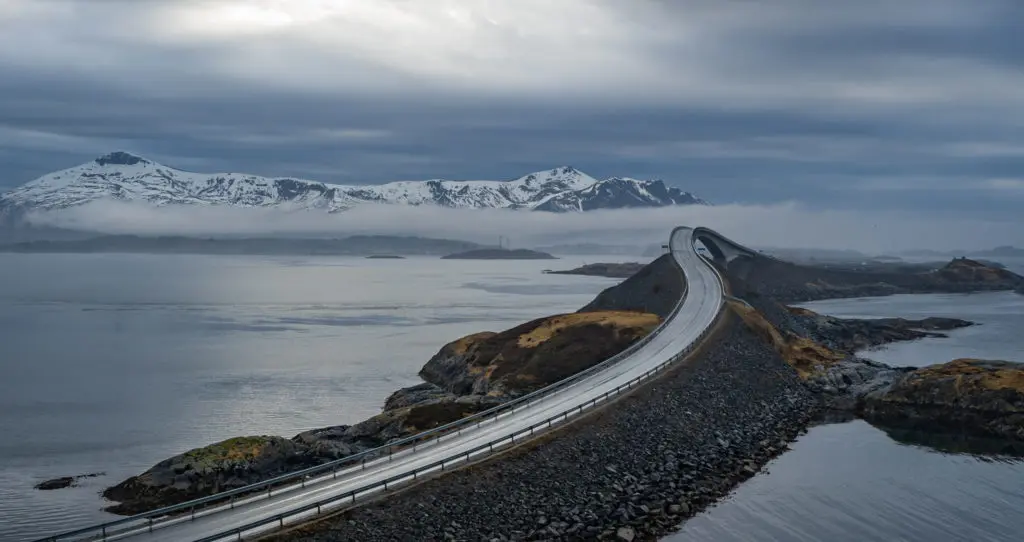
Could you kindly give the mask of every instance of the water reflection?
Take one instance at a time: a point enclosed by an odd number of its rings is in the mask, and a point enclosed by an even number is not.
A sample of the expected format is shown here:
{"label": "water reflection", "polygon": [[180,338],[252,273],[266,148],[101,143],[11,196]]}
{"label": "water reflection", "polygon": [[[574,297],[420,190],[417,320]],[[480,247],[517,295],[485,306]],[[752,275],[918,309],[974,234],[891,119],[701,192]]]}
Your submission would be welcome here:
{"label": "water reflection", "polygon": [[959,454],[975,456],[978,460],[987,461],[1018,462],[1024,460],[1024,442],[1016,442],[1003,439],[987,438],[959,433],[942,433],[923,431],[915,429],[888,426],[872,423],[871,425],[882,431],[895,442],[900,444],[948,454]]}
{"label": "water reflection", "polygon": [[968,453],[944,453],[916,442],[898,443],[882,430],[860,420],[815,427],[793,444],[792,449],[768,465],[768,473],[750,479],[720,504],[688,521],[677,534],[665,538],[672,542],[710,541],[834,541],[839,542],[873,540],[919,542],[968,541],[1017,541],[1024,529],[1024,461],[998,461]]}

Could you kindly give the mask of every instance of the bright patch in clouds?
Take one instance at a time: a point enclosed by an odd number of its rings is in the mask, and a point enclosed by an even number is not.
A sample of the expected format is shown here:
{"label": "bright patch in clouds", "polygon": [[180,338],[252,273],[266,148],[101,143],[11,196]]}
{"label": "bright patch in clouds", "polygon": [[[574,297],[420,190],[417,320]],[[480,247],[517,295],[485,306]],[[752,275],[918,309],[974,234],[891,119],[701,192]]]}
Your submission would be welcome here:
{"label": "bright patch in clouds", "polygon": [[991,179],[983,183],[984,186],[994,190],[1016,192],[1020,192],[1024,193],[1024,179],[1006,178],[1000,178],[996,179]]}

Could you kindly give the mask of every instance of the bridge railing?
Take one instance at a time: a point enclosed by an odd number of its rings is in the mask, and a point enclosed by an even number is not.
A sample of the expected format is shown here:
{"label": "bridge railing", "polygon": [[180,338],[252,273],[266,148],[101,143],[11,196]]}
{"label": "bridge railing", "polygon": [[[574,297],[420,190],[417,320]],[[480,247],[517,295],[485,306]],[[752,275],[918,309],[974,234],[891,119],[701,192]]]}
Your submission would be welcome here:
{"label": "bridge railing", "polygon": [[[391,456],[396,452],[432,441],[438,441],[444,436],[515,411],[592,375],[604,370],[636,352],[661,333],[682,307],[687,293],[687,285],[684,279],[683,293],[669,314],[657,328],[619,353],[585,370],[545,387],[502,404],[439,427],[400,439],[385,445],[312,467],[282,475],[249,485],[123,518],[53,535],[40,539],[35,542],[55,542],[65,540],[104,540],[143,530],[151,531],[164,523],[172,522],[181,517],[192,519],[213,511],[215,503],[231,508],[241,503],[237,497],[267,498],[317,481],[310,478],[320,475],[336,477],[339,470],[345,467],[365,468],[368,461]],[[378,484],[372,484],[354,493],[364,493]],[[509,437],[481,447],[491,446]],[[324,501],[337,502],[337,497]],[[244,529],[250,531],[255,525]],[[266,522],[254,522],[262,525]]]}
{"label": "bridge railing", "polygon": [[[413,483],[424,476],[469,463],[515,445],[518,436],[520,441],[555,428],[582,414],[599,406],[654,377],[693,352],[714,329],[723,316],[721,297],[713,301],[719,305],[714,318],[684,350],[655,367],[629,381],[586,402],[560,412],[509,435],[503,436],[469,450],[453,454],[441,460],[347,492],[329,497],[265,518],[193,541],[198,542],[217,542],[228,538],[242,540],[243,536],[259,534],[274,528],[283,528],[296,522],[317,516],[345,504],[355,503],[357,499],[379,491],[389,491],[403,485]],[[711,268],[720,287],[724,287],[724,279],[710,260],[701,256],[703,262]],[[674,311],[678,313],[679,303]]]}

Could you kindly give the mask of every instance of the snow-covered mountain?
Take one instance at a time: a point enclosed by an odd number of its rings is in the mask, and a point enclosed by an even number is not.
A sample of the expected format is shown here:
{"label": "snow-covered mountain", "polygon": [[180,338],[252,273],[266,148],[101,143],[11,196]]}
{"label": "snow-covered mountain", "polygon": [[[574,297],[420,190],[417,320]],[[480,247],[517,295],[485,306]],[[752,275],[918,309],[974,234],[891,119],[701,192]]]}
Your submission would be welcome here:
{"label": "snow-covered mountain", "polygon": [[661,181],[648,181],[617,177],[599,181],[571,167],[561,167],[508,181],[460,181],[446,180],[406,181],[364,186],[341,185],[289,178],[270,178],[238,173],[209,174],[188,172],[165,166],[126,152],[114,152],[82,165],[49,174],[28,183],[0,197],[0,215],[15,216],[30,210],[60,210],[103,199],[147,202],[154,205],[223,205],[253,207],[279,207],[291,209],[321,209],[331,212],[342,211],[363,204],[435,205],[453,208],[503,208],[558,212],[637,207],[655,207],[706,203],[692,194],[666,185]]}

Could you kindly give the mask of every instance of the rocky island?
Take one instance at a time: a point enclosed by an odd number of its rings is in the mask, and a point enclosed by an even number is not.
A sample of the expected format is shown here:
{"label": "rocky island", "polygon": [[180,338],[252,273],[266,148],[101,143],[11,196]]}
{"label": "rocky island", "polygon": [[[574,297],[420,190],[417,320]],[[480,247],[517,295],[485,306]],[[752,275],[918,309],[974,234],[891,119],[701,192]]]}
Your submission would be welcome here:
{"label": "rocky island", "polygon": [[552,274],[578,275],[591,276],[598,276],[614,278],[627,278],[633,275],[642,269],[646,265],[638,262],[627,262],[625,263],[600,263],[588,264],[569,270],[565,270],[545,271],[545,273]]}
{"label": "rocky island", "polygon": [[558,259],[549,253],[525,249],[484,248],[486,249],[476,249],[442,256],[442,259],[462,259],[485,260],[525,260]]}
{"label": "rocky island", "polygon": [[[961,360],[921,369],[891,367],[859,357],[856,352],[888,342],[933,337],[972,323],[952,318],[843,320],[788,305],[795,299],[863,291],[874,281],[841,283],[835,276],[785,275],[782,262],[756,257],[738,259],[723,269],[733,294],[724,318],[702,348],[667,373],[617,402],[549,436],[506,452],[497,460],[472,465],[308,525],[269,538],[277,541],[496,540],[604,539],[609,540],[654,540],[715,501],[778,454],[823,411],[838,411],[879,423],[925,429],[934,433],[967,429],[1013,441],[1024,440],[1024,366],[1004,361]],[[667,254],[601,294],[578,312],[534,320],[504,331],[475,333],[444,345],[419,371],[424,383],[392,393],[381,414],[357,424],[307,431],[290,439],[270,436],[239,437],[172,457],[104,492],[105,497],[120,502],[111,511],[132,513],[239,486],[371,448],[493,406],[582,370],[624,349],[651,331],[670,311],[684,291],[682,277]],[[1021,279],[956,260],[915,285],[971,289],[995,288]]]}

